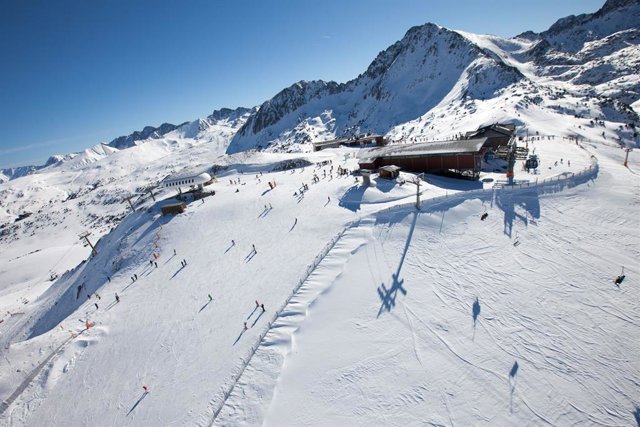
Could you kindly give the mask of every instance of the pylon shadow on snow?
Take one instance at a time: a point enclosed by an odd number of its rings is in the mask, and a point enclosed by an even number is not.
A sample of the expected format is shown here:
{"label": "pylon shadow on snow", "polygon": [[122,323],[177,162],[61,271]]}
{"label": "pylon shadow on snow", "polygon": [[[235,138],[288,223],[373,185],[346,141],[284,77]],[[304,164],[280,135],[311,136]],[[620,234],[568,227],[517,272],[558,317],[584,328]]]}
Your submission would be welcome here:
{"label": "pylon shadow on snow", "polygon": [[396,272],[392,274],[392,282],[391,287],[387,289],[383,282],[377,289],[377,290],[381,303],[377,316],[378,317],[385,311],[390,312],[394,306],[398,291],[405,295],[407,294],[407,290],[403,286],[404,280],[400,280],[400,273],[410,245],[417,221],[418,212],[413,211],[414,216],[400,261]]}
{"label": "pylon shadow on snow", "polygon": [[[514,222],[517,219],[524,224],[525,227],[528,226],[529,220],[527,213],[533,218],[538,219],[540,214],[540,208],[537,190],[521,192],[510,190],[500,190],[496,192],[496,206],[503,211],[504,215],[503,223],[504,223],[503,233],[511,239]],[[520,207],[519,211],[524,213],[517,212],[515,207]]]}

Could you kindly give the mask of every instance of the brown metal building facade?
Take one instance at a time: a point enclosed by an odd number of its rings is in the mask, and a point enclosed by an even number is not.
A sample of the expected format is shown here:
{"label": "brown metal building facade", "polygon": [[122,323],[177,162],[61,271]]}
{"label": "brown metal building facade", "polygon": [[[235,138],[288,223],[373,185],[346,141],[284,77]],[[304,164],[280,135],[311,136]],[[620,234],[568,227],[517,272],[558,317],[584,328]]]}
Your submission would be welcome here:
{"label": "brown metal building facade", "polygon": [[359,162],[360,169],[377,169],[382,166],[391,165],[398,166],[407,171],[417,172],[440,173],[451,171],[459,173],[470,172],[475,177],[479,175],[482,159],[481,150],[487,139],[482,137],[475,139],[422,143],[406,145],[402,144],[372,149],[362,153]]}

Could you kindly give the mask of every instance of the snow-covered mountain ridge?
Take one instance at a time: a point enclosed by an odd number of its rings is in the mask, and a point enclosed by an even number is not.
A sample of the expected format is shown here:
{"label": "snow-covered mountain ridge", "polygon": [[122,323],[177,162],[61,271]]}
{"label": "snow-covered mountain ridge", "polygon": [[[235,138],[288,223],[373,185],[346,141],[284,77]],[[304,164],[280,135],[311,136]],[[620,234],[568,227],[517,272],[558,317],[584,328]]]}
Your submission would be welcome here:
{"label": "snow-covered mountain ridge", "polygon": [[506,87],[525,78],[517,69],[503,62],[501,58],[479,47],[456,32],[433,24],[426,24],[409,30],[404,38],[379,54],[364,73],[345,84],[317,81],[296,83],[260,106],[234,138],[227,153],[233,153],[255,147],[273,146],[277,149],[294,149],[292,145],[366,130],[386,134],[395,125],[409,121],[437,106],[456,86],[462,85],[463,96],[476,99],[493,97]]}
{"label": "snow-covered mountain ridge", "polygon": [[[410,29],[402,39],[380,53],[363,74],[344,84],[320,81],[296,83],[262,104],[233,139],[227,152],[232,153],[256,147],[277,150],[308,150],[301,143],[338,137],[344,134],[371,131],[397,138],[445,139],[456,135],[458,129],[445,130],[438,119],[453,112],[467,117],[458,127],[470,128],[499,121],[515,122],[524,127],[530,124],[519,120],[517,110],[481,117],[476,113],[494,104],[507,104],[516,95],[547,104],[539,113],[554,114],[585,115],[584,105],[589,106],[587,115],[593,119],[609,120],[627,125],[638,124],[638,115],[629,106],[640,99],[638,24],[640,20],[640,4],[636,1],[608,1],[597,13],[559,19],[548,31],[538,34],[529,32],[508,40],[496,36],[476,35],[428,24]],[[622,133],[619,138],[629,138],[628,134]],[[579,105],[569,108],[570,101]]]}
{"label": "snow-covered mountain ridge", "polygon": [[238,128],[246,119],[246,115],[252,111],[251,109],[240,107],[236,109],[223,108],[215,111],[207,117],[176,125],[164,123],[158,127],[147,126],[141,131],[136,131],[126,136],[120,136],[107,143],[101,143],[77,153],[51,156],[44,165],[36,166],[26,166],[15,168],[0,169],[0,183],[35,173],[50,166],[59,166],[73,159],[75,164],[85,164],[97,161],[120,150],[131,148],[149,141],[162,138],[166,135],[182,138],[206,139],[220,128]]}

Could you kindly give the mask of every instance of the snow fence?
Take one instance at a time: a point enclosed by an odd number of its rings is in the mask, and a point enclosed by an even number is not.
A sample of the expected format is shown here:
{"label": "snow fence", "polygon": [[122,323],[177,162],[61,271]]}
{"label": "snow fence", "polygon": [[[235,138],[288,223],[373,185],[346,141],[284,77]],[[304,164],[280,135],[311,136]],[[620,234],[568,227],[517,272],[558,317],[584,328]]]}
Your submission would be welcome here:
{"label": "snow fence", "polygon": [[216,419],[240,378],[257,350],[275,322],[296,293],[297,293],[312,273],[341,238],[347,230],[359,224],[360,219],[350,222],[326,244],[320,252],[308,266],[302,276],[292,290],[289,295],[268,321],[262,332],[260,333],[255,342],[247,353],[246,357],[241,358],[241,363],[231,377],[226,390],[220,391],[221,398],[219,402],[215,404],[213,414],[209,424],[211,427]]}

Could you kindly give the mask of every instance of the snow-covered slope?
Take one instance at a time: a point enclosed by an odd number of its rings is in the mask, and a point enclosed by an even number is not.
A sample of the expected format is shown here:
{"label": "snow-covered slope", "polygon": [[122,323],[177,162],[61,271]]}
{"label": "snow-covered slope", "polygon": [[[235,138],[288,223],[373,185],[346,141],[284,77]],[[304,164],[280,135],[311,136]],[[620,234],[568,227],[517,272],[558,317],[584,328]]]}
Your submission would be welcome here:
{"label": "snow-covered slope", "polygon": [[[216,420],[218,425],[634,425],[639,415],[638,360],[640,331],[636,279],[617,288],[611,281],[624,264],[629,277],[639,269],[638,220],[628,215],[627,203],[637,206],[640,188],[637,179],[620,165],[619,151],[597,148],[602,173],[587,185],[553,187],[449,199],[434,203],[428,200],[420,212],[408,207],[382,212],[351,226],[276,319]],[[489,213],[485,222],[479,219],[481,212]]]}
{"label": "snow-covered slope", "polygon": [[[98,254],[61,276],[51,287],[32,291],[34,298],[22,302],[24,288],[13,288],[0,299],[11,315],[3,317],[0,393],[9,402],[0,418],[8,424],[139,425],[166,423],[208,425],[214,418],[219,425],[258,424],[279,425],[352,424],[362,420],[376,424],[477,423],[520,424],[534,419],[555,424],[600,422],[630,424],[639,395],[632,381],[640,372],[633,356],[639,350],[640,320],[637,315],[638,231],[635,209],[640,193],[637,177],[621,165],[623,150],[598,143],[583,149],[569,140],[533,138],[529,143],[543,161],[538,175],[517,171],[516,181],[535,184],[528,189],[490,191],[499,174],[484,172],[479,183],[434,177],[422,182],[422,211],[413,209],[415,186],[376,179],[369,188],[335,173],[338,167],[355,168],[354,149],[335,149],[301,156],[293,154],[243,153],[220,160],[214,197],[189,202],[186,213],[173,217],[161,217],[158,207],[171,200],[172,193],[159,194],[157,203],[148,198],[97,243]],[[16,273],[16,265],[43,252],[21,257],[29,248],[16,245],[5,268]],[[627,279],[618,290],[611,281],[625,264]],[[592,164],[591,153],[598,156],[600,167],[570,178]],[[246,369],[242,368],[265,332],[266,336]],[[475,297],[480,308],[472,327]],[[536,187],[535,183],[552,178],[552,184]],[[490,214],[487,222],[479,221],[482,212]],[[41,254],[43,263],[57,256]],[[280,310],[301,283],[289,305]],[[284,165],[311,165],[281,170]],[[587,238],[583,229],[598,229]],[[224,400],[241,373],[229,400]],[[632,165],[640,159],[632,152]],[[95,325],[85,331],[86,320]]]}
{"label": "snow-covered slope", "polygon": [[[156,186],[167,175],[185,170],[210,170],[219,156],[224,153],[232,136],[247,117],[234,113],[206,119],[206,127],[196,133],[196,138],[183,134],[184,127],[165,134],[163,138],[146,140],[143,144],[121,150],[102,144],[57,161],[35,173],[0,184],[0,252],[7,263],[0,270],[0,292],[11,293],[17,290],[33,292],[28,299],[35,296],[49,285],[48,279],[75,266],[88,255],[88,249],[83,246],[77,235],[87,231],[92,233],[91,240],[95,241],[115,227],[129,210],[125,197],[133,194],[132,203],[138,203],[147,188]],[[17,301],[12,299],[10,307]]]}
{"label": "snow-covered slope", "polygon": [[[566,20],[554,34],[586,35],[578,27],[606,23],[611,29],[560,55],[569,62],[541,62],[544,32],[511,39],[453,31],[431,24],[411,29],[402,40],[380,53],[365,73],[348,83],[298,82],[255,109],[220,110],[208,116],[118,147],[102,144],[77,153],[54,157],[37,171],[0,186],[0,424],[15,425],[362,425],[471,425],[586,424],[631,425],[640,418],[638,391],[640,327],[638,314],[640,154],[622,149],[637,145],[637,102],[637,27],[608,22],[635,13],[638,2],[609,1],[595,17]],[[338,167],[355,170],[357,149],[339,148],[310,154],[308,142],[371,130],[403,143],[447,139],[494,122],[512,122],[542,163],[536,175],[516,168],[516,188],[492,187],[505,176],[487,164],[477,183],[432,176],[420,183],[422,207],[416,211],[414,176],[404,173],[399,183],[376,178],[368,188],[349,175],[337,175]],[[155,190],[153,200],[147,190],[169,174],[206,170],[217,178],[206,201],[188,200],[185,214],[161,217],[160,206],[174,201],[175,192]],[[78,236],[88,231],[99,253],[92,257]],[[612,282],[624,264],[626,279],[618,288]],[[137,212],[132,213],[124,197],[130,195]]]}

